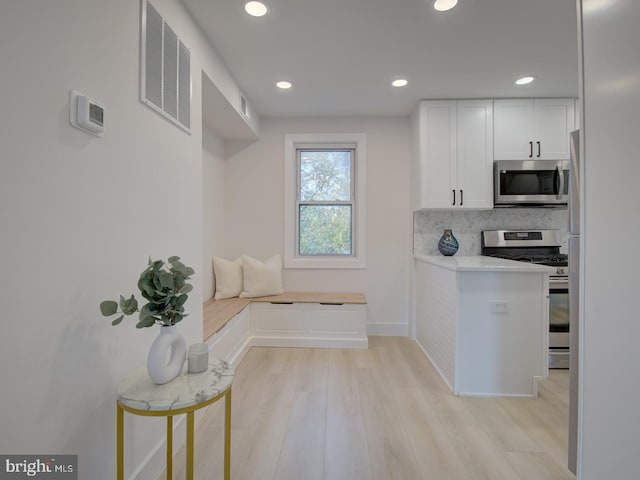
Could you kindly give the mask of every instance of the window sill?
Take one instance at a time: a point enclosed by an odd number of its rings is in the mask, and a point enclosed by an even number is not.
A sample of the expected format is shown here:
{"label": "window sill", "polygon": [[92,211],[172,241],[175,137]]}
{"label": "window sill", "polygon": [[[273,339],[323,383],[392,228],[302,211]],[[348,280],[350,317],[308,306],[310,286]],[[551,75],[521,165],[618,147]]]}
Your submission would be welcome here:
{"label": "window sill", "polygon": [[366,268],[365,258],[355,258],[351,257],[342,259],[338,258],[325,258],[313,259],[294,257],[292,258],[284,258],[284,268],[287,269],[362,269]]}

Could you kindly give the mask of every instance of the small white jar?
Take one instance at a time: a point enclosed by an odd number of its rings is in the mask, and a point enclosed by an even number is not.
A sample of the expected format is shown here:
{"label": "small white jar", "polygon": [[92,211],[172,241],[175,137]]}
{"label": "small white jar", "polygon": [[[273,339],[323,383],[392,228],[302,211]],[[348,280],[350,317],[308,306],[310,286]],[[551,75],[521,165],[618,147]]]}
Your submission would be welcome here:
{"label": "small white jar", "polygon": [[204,343],[198,343],[190,346],[188,352],[188,373],[199,373],[204,371],[208,369],[209,351],[207,345]]}

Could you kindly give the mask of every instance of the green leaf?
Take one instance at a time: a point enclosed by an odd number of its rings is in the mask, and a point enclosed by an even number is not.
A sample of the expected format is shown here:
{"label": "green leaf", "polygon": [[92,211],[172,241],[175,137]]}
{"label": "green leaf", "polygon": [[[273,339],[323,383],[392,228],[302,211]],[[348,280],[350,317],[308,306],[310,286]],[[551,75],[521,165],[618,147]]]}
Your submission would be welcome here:
{"label": "green leaf", "polygon": [[193,286],[190,284],[185,284],[178,292],[178,294],[186,294],[192,291],[193,290]]}
{"label": "green leaf", "polygon": [[112,327],[113,326],[117,326],[116,325],[120,324],[124,317],[124,315],[122,315],[120,316],[111,322]]}
{"label": "green leaf", "polygon": [[173,277],[170,273],[162,271],[161,273],[160,271],[159,279],[160,283],[163,288],[172,288],[173,286]]}
{"label": "green leaf", "polygon": [[175,263],[175,262],[179,261],[180,257],[176,256],[172,256],[168,258],[168,263],[171,264]]}
{"label": "green leaf", "polygon": [[140,318],[139,322],[136,324],[136,328],[141,328],[150,327],[154,325],[156,321],[155,317],[149,316],[145,316]]}
{"label": "green leaf", "polygon": [[152,275],[150,272],[146,272],[142,274],[138,282],[138,287],[142,293],[146,293],[148,295],[153,295],[155,288],[153,282]]}
{"label": "green leaf", "polygon": [[123,304],[121,304],[121,307],[124,315],[130,315],[134,313],[138,310],[138,303],[134,296],[133,295],[128,299],[124,300]]}
{"label": "green leaf", "polygon": [[182,294],[178,296],[176,300],[175,305],[179,307],[183,305],[184,305],[188,298],[188,295],[186,294]]}
{"label": "green leaf", "polygon": [[109,316],[114,314],[117,312],[118,306],[117,302],[113,301],[103,301],[100,305],[100,309],[103,316]]}
{"label": "green leaf", "polygon": [[155,290],[162,290],[162,285],[159,276],[156,275],[152,277],[152,282]]}
{"label": "green leaf", "polygon": [[186,267],[186,269],[187,277],[193,275],[195,273],[194,269],[190,267]]}

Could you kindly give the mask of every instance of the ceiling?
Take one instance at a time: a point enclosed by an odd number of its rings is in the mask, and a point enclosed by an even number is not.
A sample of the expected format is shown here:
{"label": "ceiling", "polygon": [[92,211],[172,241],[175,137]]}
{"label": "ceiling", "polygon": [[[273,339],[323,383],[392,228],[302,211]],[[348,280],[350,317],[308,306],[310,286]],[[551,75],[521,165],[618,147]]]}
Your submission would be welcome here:
{"label": "ceiling", "polygon": [[[297,116],[408,115],[420,99],[524,97],[578,97],[578,50],[575,0],[460,0],[455,8],[447,13],[434,11],[431,0],[266,0],[270,12],[262,18],[249,17],[243,10],[243,0],[182,0],[234,77],[251,106],[260,116]],[[527,73],[538,78],[532,85],[521,87],[514,86],[514,79]],[[404,88],[391,88],[391,80],[405,77],[410,83]],[[279,90],[274,84],[279,80],[290,80],[294,87],[287,91]]]}

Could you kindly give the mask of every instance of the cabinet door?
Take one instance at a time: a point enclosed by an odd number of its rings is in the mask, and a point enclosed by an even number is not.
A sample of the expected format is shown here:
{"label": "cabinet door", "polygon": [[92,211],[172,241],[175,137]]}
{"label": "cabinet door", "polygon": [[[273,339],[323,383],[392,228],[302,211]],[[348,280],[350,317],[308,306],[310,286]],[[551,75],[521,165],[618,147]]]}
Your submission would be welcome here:
{"label": "cabinet door", "polygon": [[574,128],[574,99],[535,99],[534,118],[535,144],[534,158],[556,160],[570,158],[569,141],[569,134]]}
{"label": "cabinet door", "polygon": [[425,101],[420,104],[420,158],[421,208],[453,208],[457,201],[456,140],[456,101]]}
{"label": "cabinet door", "polygon": [[507,100],[494,100],[494,160],[524,160],[533,158],[534,148],[534,103],[532,99],[511,99]]}
{"label": "cabinet door", "polygon": [[493,209],[493,100],[463,100],[457,102],[457,154],[458,204],[459,208],[472,209]]}

